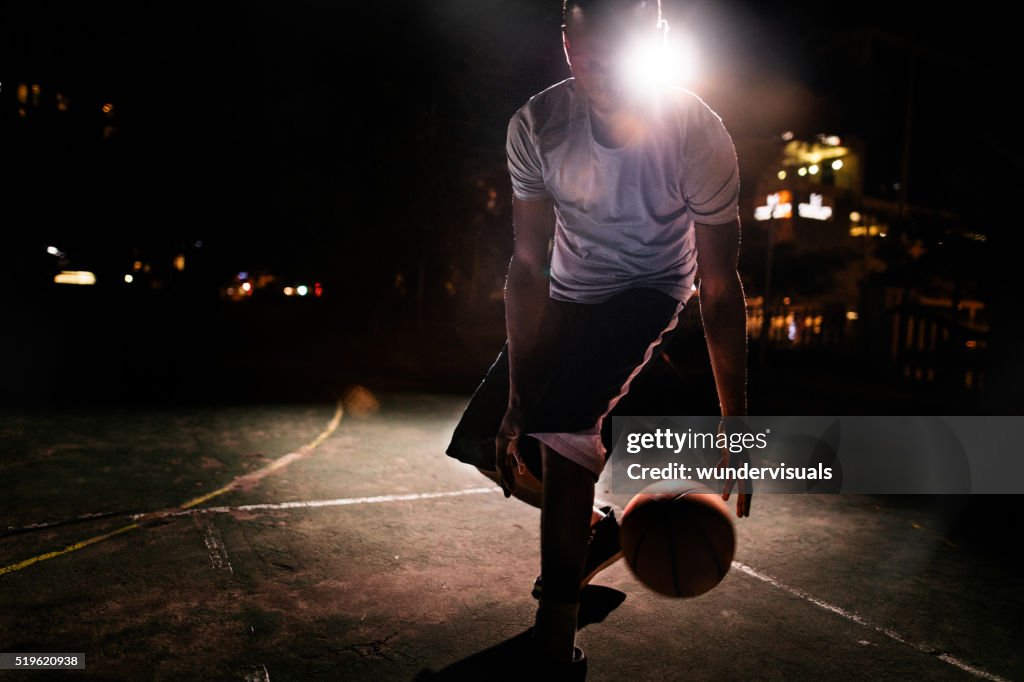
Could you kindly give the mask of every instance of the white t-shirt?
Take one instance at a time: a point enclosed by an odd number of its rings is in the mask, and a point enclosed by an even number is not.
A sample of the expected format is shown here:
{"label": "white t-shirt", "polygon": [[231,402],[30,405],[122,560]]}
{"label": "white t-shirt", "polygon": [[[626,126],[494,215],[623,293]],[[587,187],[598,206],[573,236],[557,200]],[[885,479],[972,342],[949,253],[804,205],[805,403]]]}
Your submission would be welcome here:
{"label": "white t-shirt", "polygon": [[738,217],[739,175],[735,147],[719,116],[692,92],[676,88],[664,93],[657,108],[644,113],[644,122],[625,146],[607,149],[593,139],[588,103],[571,77],[535,95],[513,115],[508,126],[507,155],[514,196],[527,201],[550,197],[555,207],[556,223],[550,278],[550,296],[555,299],[598,304],[625,289],[640,286],[654,287],[685,303],[690,296],[697,266],[693,222],[712,225],[728,223]]}

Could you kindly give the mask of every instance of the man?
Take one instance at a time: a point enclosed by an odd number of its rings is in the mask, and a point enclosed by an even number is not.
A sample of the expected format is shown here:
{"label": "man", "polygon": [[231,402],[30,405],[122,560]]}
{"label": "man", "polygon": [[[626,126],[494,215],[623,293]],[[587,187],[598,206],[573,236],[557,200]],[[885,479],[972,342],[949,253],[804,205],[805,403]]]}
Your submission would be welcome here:
{"label": "man", "polygon": [[[539,93],[513,115],[508,126],[507,155],[513,190],[514,249],[506,285],[507,344],[470,402],[447,451],[451,456],[476,465],[506,492],[541,508],[541,575],[534,588],[540,599],[533,635],[541,654],[558,665],[577,670],[586,664],[575,642],[580,589],[594,574],[621,556],[612,510],[593,510],[594,484],[604,467],[606,450],[600,438],[602,422],[676,322],[699,271],[701,312],[723,417],[746,414],[745,304],[737,267],[740,228],[737,208],[739,177],[734,144],[718,116],[697,95],[675,88],[635,97],[618,74],[621,47],[639,29],[642,39],[659,40],[660,10],[641,0],[564,0],[562,44],[573,76]],[[747,516],[751,496],[741,483],[736,515]],[[722,492],[728,499],[733,481]]]}

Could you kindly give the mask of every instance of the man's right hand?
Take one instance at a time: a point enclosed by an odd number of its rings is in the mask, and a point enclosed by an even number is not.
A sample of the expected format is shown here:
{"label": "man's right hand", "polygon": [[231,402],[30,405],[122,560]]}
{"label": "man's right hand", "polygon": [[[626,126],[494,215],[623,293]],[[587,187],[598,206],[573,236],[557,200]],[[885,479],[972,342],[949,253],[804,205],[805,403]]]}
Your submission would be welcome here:
{"label": "man's right hand", "polygon": [[515,489],[515,470],[520,474],[526,473],[526,469],[518,451],[518,441],[521,434],[521,414],[519,408],[511,406],[507,410],[499,428],[495,441],[496,449],[496,456],[495,463],[499,481],[506,498],[510,497]]}

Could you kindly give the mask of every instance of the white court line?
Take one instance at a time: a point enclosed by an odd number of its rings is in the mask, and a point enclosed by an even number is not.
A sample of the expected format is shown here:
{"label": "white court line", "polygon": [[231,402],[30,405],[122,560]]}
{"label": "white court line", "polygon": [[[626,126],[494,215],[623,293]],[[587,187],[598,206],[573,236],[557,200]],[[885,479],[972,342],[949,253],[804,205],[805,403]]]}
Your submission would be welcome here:
{"label": "white court line", "polygon": [[922,653],[934,656],[940,660],[956,667],[977,677],[995,682],[1009,682],[1008,679],[974,667],[955,657],[945,653],[936,656],[936,652],[930,648],[912,641],[898,632],[872,623],[863,617],[820,599],[802,590],[787,585],[772,576],[760,572],[740,562],[733,561],[732,566],[744,573],[819,607],[836,614],[852,622],[882,634],[898,642],[909,646]]}
{"label": "white court line", "polygon": [[398,495],[387,495],[353,498],[343,498],[275,503],[267,503],[201,508],[191,509],[174,512],[167,515],[172,516],[188,514],[213,512],[222,513],[234,511],[323,507],[419,500],[498,492],[500,488],[492,486],[486,487],[431,493],[421,493]]}
{"label": "white court line", "polygon": [[[951,655],[944,653],[938,655],[930,648],[912,641],[895,630],[874,624],[865,618],[797,588],[791,587],[773,577],[735,560],[732,565],[738,570],[801,599],[840,616],[863,627],[873,630],[890,638],[980,678],[994,682],[1011,682],[1006,678],[979,669]],[[386,495],[365,497],[241,505],[182,510],[170,515],[177,515],[212,512],[224,513],[234,511],[272,509],[307,508],[420,500],[499,492],[499,487],[486,487],[431,493],[421,493],[398,495]]]}
{"label": "white court line", "polygon": [[258,665],[249,666],[244,672],[244,682],[270,682],[269,674],[264,664],[256,664]]}
{"label": "white court line", "polygon": [[213,570],[226,570],[233,575],[233,568],[228,557],[226,549],[218,531],[213,525],[211,519],[204,515],[201,520],[204,535],[203,539],[210,559]]}

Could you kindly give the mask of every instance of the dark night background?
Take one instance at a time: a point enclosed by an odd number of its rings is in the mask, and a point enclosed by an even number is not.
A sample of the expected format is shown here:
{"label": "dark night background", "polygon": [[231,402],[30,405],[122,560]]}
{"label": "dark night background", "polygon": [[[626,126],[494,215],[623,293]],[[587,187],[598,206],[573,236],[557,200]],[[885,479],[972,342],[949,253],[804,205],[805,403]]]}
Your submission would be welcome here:
{"label": "dark night background", "polygon": [[[561,52],[559,2],[447,1],[416,3],[284,3],[6,4],[0,16],[0,132],[7,169],[2,203],[3,401],[13,405],[113,401],[316,397],[355,381],[386,386],[470,392],[504,338],[501,288],[511,246],[510,193],[503,159],[506,120],[528,97],[569,74]],[[771,414],[792,411],[1019,412],[1021,364],[1013,358],[1020,336],[1015,190],[1020,186],[1020,136],[1010,103],[1017,80],[1010,22],[990,5],[968,4],[949,11],[875,3],[666,2],[664,9],[675,30],[690,33],[699,43],[701,79],[691,86],[723,117],[737,145],[743,177],[744,254],[741,268],[748,297],[764,293],[764,227],[748,216],[758,178],[772,171],[779,135],[786,129],[805,139],[825,132],[864,142],[863,194],[943,216],[944,227],[912,217],[892,223],[886,271],[874,279],[906,291],[933,288],[984,302],[988,324],[985,391],[941,392],[903,380],[861,340],[833,349],[751,349],[751,411]],[[715,409],[696,316],[672,356],[694,387],[687,409]],[[777,293],[812,294],[825,266],[776,259]],[[274,283],[240,302],[223,295],[239,271]],[[95,287],[54,286],[53,275],[62,269],[95,271]],[[283,284],[321,282],[323,297],[271,297]],[[928,256],[910,261],[898,246],[918,241]],[[147,267],[129,287],[121,279],[136,260]],[[957,238],[963,232],[985,233],[984,246]],[[180,273],[170,265],[179,253],[186,261]],[[62,261],[45,252],[49,244],[61,249]]]}
{"label": "dark night background", "polygon": [[[0,520],[0,650],[85,652],[95,679],[243,679],[410,679],[419,672],[469,664],[515,676],[498,641],[531,624],[540,527],[525,505],[510,506],[475,470],[441,454],[457,419],[505,340],[503,286],[512,246],[511,199],[504,149],[507,120],[530,96],[569,75],[560,45],[560,0],[154,2],[5,2],[0,11]],[[741,171],[742,277],[748,305],[750,412],[759,415],[1024,415],[1021,239],[1022,137],[1016,99],[1020,86],[1019,23],[995,2],[940,4],[664,0],[673,32],[693,36],[700,56],[694,90],[722,117],[736,144]],[[591,586],[610,603],[582,636],[596,679],[874,679],[1019,678],[1021,581],[1007,533],[1022,520],[1017,495],[758,495],[750,518],[737,521],[737,562],[726,583],[702,601],[666,600],[641,590],[620,562]],[[611,414],[708,416],[719,409],[695,297],[675,334]],[[755,219],[757,210],[790,190],[795,203],[824,195],[833,216]],[[597,495],[620,510],[632,499],[599,482]],[[94,273],[92,287],[58,283],[68,272]]]}

